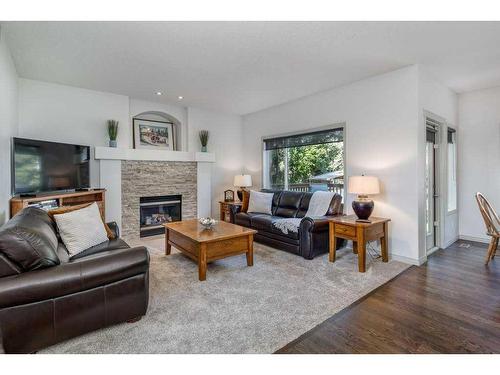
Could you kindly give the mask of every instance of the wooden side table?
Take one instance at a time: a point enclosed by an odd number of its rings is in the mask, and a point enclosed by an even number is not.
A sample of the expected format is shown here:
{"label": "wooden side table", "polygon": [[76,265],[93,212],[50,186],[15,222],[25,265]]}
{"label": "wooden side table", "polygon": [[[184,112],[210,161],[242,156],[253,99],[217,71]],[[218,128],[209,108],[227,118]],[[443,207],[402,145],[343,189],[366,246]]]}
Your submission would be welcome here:
{"label": "wooden side table", "polygon": [[228,202],[224,201],[219,201],[220,209],[220,220],[229,222],[230,220],[230,211],[232,206],[242,206],[242,202],[232,201]]}
{"label": "wooden side table", "polygon": [[336,238],[341,238],[353,241],[353,252],[358,254],[358,266],[359,272],[365,272],[366,268],[366,243],[370,241],[380,240],[382,257],[383,262],[388,262],[388,247],[387,243],[388,231],[388,223],[391,219],[375,217],[370,217],[371,223],[356,222],[357,217],[353,215],[331,218],[329,224],[329,262],[335,262],[336,254]]}

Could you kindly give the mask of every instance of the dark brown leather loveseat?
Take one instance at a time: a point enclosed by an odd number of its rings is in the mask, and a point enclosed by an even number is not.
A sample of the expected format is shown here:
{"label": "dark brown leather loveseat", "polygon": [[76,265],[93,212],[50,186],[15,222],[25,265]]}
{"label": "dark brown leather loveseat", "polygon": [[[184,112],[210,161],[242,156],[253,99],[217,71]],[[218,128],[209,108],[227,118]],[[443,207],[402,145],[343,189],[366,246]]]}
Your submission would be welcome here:
{"label": "dark brown leather loveseat", "polygon": [[[325,216],[313,217],[305,217],[313,193],[309,192],[277,191],[265,189],[260,191],[274,193],[272,204],[271,215],[260,213],[246,212],[240,212],[241,207],[233,206],[231,214],[231,221],[236,224],[251,228],[259,231],[254,236],[255,241],[302,256],[306,259],[312,259],[316,256],[328,252],[329,244],[328,220],[330,217],[342,215],[343,208],[341,195],[335,193]],[[298,232],[289,232],[285,234],[273,225],[273,222],[285,218],[302,218]],[[344,246],[345,240],[338,239],[337,248]]]}
{"label": "dark brown leather loveseat", "polygon": [[149,295],[149,255],[145,247],[130,248],[127,243],[120,239],[117,225],[113,223],[108,224],[115,235],[114,239],[88,249],[71,258],[57,234],[55,224],[45,211],[35,208],[26,208],[0,228],[0,352],[13,353],[29,353],[73,337],[108,326],[142,317],[147,311]]}

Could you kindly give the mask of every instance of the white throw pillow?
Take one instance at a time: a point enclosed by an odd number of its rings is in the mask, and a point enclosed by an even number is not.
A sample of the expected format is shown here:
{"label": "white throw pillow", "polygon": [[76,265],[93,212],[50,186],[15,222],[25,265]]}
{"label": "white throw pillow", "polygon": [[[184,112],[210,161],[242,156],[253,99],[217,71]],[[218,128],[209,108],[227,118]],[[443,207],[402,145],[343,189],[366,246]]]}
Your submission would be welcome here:
{"label": "white throw pillow", "polygon": [[91,247],[104,242],[108,240],[107,234],[97,204],[93,203],[92,205],[78,210],[62,214],[54,215],[55,220],[62,240],[68,250],[70,256],[73,256]]}
{"label": "white throw pillow", "polygon": [[249,204],[247,212],[254,212],[259,213],[272,214],[272,202],[274,193],[267,193],[250,190]]}

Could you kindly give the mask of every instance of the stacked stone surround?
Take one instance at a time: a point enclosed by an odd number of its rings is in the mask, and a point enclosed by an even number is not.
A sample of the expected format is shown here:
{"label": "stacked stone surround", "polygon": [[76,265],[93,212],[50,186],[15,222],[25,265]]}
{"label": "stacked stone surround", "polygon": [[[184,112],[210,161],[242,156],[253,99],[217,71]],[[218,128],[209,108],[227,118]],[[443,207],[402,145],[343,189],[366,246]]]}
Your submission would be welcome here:
{"label": "stacked stone surround", "polygon": [[130,238],[139,238],[139,219],[140,213],[139,209],[140,197],[182,194],[182,219],[189,219],[197,217],[197,162],[189,162],[150,161],[121,161],[122,197],[122,236]]}

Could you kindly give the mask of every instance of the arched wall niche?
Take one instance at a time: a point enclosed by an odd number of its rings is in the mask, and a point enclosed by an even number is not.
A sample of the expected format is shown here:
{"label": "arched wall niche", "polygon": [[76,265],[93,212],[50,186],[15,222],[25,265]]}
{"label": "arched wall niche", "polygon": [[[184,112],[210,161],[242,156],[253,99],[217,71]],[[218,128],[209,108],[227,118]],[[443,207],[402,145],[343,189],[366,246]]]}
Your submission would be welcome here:
{"label": "arched wall niche", "polygon": [[[173,123],[174,127],[175,150],[183,150],[182,138],[183,134],[182,123],[175,117],[167,113],[160,111],[145,111],[133,116],[132,119],[148,120],[153,121],[169,122]],[[134,130],[132,129],[132,135]]]}

